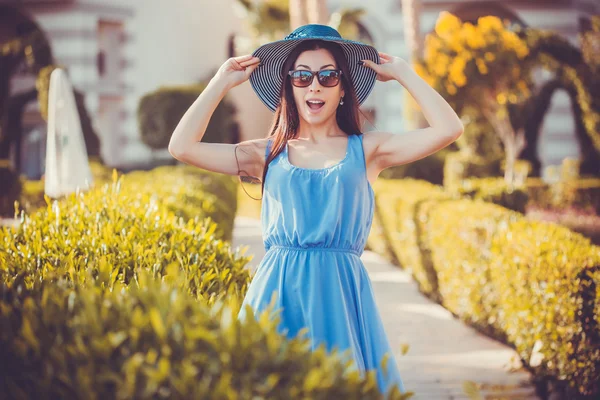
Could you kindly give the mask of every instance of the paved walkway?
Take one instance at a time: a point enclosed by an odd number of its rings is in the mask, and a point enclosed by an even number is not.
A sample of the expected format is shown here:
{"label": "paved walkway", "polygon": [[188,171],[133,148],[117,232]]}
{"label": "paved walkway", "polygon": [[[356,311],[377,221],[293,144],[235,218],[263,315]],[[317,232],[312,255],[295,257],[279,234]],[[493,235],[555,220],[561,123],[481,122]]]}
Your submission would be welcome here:
{"label": "paved walkway", "polygon": [[[533,386],[529,382],[530,374],[522,368],[514,350],[482,334],[453,317],[446,309],[428,299],[419,292],[416,284],[407,273],[389,263],[375,253],[366,250],[361,257],[368,271],[374,287],[377,302],[389,338],[393,348],[397,349],[396,358],[407,390],[415,392],[414,400],[461,399],[539,399],[535,394]],[[265,254],[260,231],[260,221],[244,217],[237,217],[234,225],[233,246],[249,246],[246,255],[254,254],[254,258],[248,265],[253,271]],[[468,381],[473,381],[480,390],[480,397],[468,397],[463,385]],[[401,347],[404,343],[410,347],[405,355],[401,355]]]}

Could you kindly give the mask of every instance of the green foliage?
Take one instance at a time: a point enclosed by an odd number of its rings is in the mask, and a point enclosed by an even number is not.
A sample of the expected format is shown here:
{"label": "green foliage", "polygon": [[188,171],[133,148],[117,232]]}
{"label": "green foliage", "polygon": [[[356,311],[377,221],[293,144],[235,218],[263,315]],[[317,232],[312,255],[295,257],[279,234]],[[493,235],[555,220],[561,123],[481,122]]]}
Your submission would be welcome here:
{"label": "green foliage", "polygon": [[[10,272],[10,276],[15,276],[22,271],[36,271],[42,276],[54,272],[73,282],[80,283],[88,277],[87,273],[91,271],[98,286],[112,289],[118,283],[127,284],[138,279],[138,275],[141,270],[151,271],[155,279],[168,279],[174,270],[181,270],[186,278],[184,290],[195,296],[211,299],[230,293],[244,294],[247,288],[249,275],[243,264],[246,258],[239,259],[230,252],[230,246],[215,233],[218,228],[210,217],[216,197],[206,192],[207,201],[197,203],[195,218],[187,220],[176,216],[171,207],[170,200],[166,200],[167,206],[161,206],[160,192],[142,190],[140,184],[126,185],[127,178],[121,176],[117,181],[83,194],[73,194],[60,201],[49,202],[47,207],[30,216],[23,213],[21,222],[17,227],[0,231],[0,261]],[[228,217],[233,220],[233,213]]]}
{"label": "green foliage", "polygon": [[448,188],[448,191],[459,194],[462,197],[469,198],[499,205],[511,210],[525,214],[529,198],[526,187],[515,187],[508,185],[503,178],[489,177],[491,178],[467,179],[463,180],[458,185]]}
{"label": "green foliage", "polygon": [[463,134],[457,139],[456,143],[460,150],[470,154],[475,154],[480,157],[488,159],[496,159],[504,152],[502,142],[494,130],[493,126],[481,114],[478,110],[470,106],[465,106],[461,115],[462,120],[465,128]]}
{"label": "green foliage", "polygon": [[[205,83],[187,86],[175,87],[164,87],[143,96],[139,102],[137,114],[139,127],[142,140],[145,144],[154,149],[162,149],[167,148],[174,130],[185,113],[206,87]],[[225,97],[216,108],[209,122],[202,141],[210,143],[233,143],[235,139],[235,122],[234,115],[236,110],[233,104]]]}
{"label": "green foliage", "polygon": [[[127,286],[117,284],[112,291],[98,286],[90,288],[80,285],[73,287],[63,280],[39,279],[22,272],[10,285],[0,283],[0,322],[3,328],[0,334],[0,390],[11,398],[112,399],[187,399],[194,398],[217,399],[259,398],[282,399],[381,399],[373,373],[363,377],[338,357],[342,353],[327,353],[322,346],[313,352],[306,338],[287,339],[276,330],[279,319],[270,309],[256,318],[236,319],[239,302],[235,298],[209,306],[178,290],[166,282],[154,279],[148,271],[142,271],[135,282]],[[400,395],[397,390],[389,393],[388,399],[408,399],[410,394]],[[176,277],[174,286],[183,286],[180,277]],[[39,281],[32,289],[26,281]]]}
{"label": "green foliage", "polygon": [[570,181],[560,181],[553,184],[544,183],[541,179],[528,179],[528,191],[530,198],[529,204],[533,207],[541,209],[551,209],[557,211],[571,209],[577,209],[583,212],[588,212],[595,215],[600,215],[600,178],[589,178]]}
{"label": "green foliage", "polygon": [[200,169],[189,165],[157,167],[150,171],[136,171],[126,174],[127,188],[131,193],[151,192],[153,197],[158,200],[163,208],[186,221],[192,219],[207,216],[218,222],[215,234],[221,239],[230,241],[232,239],[233,223],[237,207],[237,192],[238,184],[236,179],[230,176]]}
{"label": "green foliage", "polygon": [[410,178],[424,180],[434,184],[443,184],[444,164],[446,156],[452,152],[452,150],[445,148],[427,157],[407,164],[391,167],[384,170],[380,173],[380,177],[387,179],[395,179]]}
{"label": "green foliage", "polygon": [[[596,175],[600,166],[600,68],[597,59],[593,54],[597,54],[600,41],[600,16],[593,16],[592,21],[592,29],[581,36],[581,48],[575,47],[571,42],[555,32],[530,29],[526,31],[526,39],[531,50],[532,54],[539,66],[555,74],[556,80],[555,86],[564,88],[573,100],[573,110],[576,121],[576,131],[582,152],[582,173]],[[537,113],[533,115],[535,123],[528,127],[531,131],[528,136],[537,135],[541,119],[538,113],[544,111],[545,98],[553,91],[550,87],[546,92],[540,92],[538,101],[540,105]]]}
{"label": "green foliage", "polygon": [[464,179],[471,178],[496,177],[501,175],[502,167],[502,156],[497,156],[493,158],[486,158],[463,151],[459,151],[447,155],[445,159],[444,172],[444,187],[451,187],[459,185]]}
{"label": "green foliage", "polygon": [[[216,236],[217,226],[206,214],[220,215],[232,220],[234,208],[215,209],[215,200],[228,204],[228,183],[215,182],[213,174],[193,174],[191,168],[167,167],[146,173],[134,173],[119,177],[114,170],[112,182],[58,201],[48,201],[47,207],[30,216],[22,213],[20,226],[0,230],[0,362],[0,391],[11,398],[118,399],[140,398],[207,399],[267,398],[278,399],[382,399],[374,371],[364,374],[359,372],[348,353],[327,352],[323,345],[313,351],[306,336],[290,339],[278,332],[279,320],[272,307],[254,318],[250,309],[246,309],[249,318],[236,319],[251,276],[245,266],[250,257],[240,257],[231,251],[230,245]],[[411,397],[412,391],[401,395],[395,387],[385,398],[402,400]],[[195,213],[194,219],[184,220],[185,213]]]}
{"label": "green foliage", "polygon": [[600,319],[600,248],[591,244],[589,239],[560,225],[529,220],[520,214],[480,200],[461,199],[458,195],[443,191],[440,187],[416,181],[381,181],[377,187],[377,208],[396,258],[401,266],[410,272],[419,284],[420,290],[462,319],[498,339],[512,344],[526,363],[540,379],[562,381],[581,394],[600,394],[600,340],[598,326]]}

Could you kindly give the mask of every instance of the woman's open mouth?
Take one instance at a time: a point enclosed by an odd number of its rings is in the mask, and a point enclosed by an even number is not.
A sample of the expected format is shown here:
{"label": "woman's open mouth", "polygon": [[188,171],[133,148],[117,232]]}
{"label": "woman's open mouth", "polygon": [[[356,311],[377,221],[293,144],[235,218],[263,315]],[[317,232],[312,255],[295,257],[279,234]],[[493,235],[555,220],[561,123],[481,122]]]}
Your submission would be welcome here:
{"label": "woman's open mouth", "polygon": [[323,107],[325,103],[321,101],[310,100],[305,103],[308,105],[309,111],[311,113],[316,113],[320,112]]}

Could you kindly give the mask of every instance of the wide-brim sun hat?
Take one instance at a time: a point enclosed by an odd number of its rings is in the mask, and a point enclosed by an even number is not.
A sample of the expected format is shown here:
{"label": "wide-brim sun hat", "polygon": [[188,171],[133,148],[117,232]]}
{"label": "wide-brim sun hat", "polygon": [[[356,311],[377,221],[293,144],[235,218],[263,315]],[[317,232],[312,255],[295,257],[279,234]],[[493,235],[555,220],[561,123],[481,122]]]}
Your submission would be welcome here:
{"label": "wide-brim sun hat", "polygon": [[360,60],[367,59],[379,64],[379,53],[373,46],[360,42],[342,38],[338,31],[330,26],[318,24],[308,24],[297,28],[283,39],[265,44],[257,48],[251,55],[259,58],[262,65],[250,74],[249,80],[253,89],[260,99],[273,113],[279,104],[281,87],[283,83],[282,67],[289,55],[298,44],[306,40],[312,40],[316,39],[338,43],[344,52],[350,72],[350,79],[355,90],[359,107],[367,99],[375,84],[377,75],[374,70],[360,64]]}

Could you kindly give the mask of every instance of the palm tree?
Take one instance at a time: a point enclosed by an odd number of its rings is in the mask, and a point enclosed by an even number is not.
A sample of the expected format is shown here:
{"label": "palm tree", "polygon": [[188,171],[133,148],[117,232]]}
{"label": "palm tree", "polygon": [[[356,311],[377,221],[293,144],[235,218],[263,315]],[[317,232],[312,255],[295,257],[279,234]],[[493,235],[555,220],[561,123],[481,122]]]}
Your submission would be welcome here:
{"label": "palm tree", "polygon": [[320,24],[327,24],[330,18],[326,0],[306,0],[306,6],[308,18],[309,23]]}
{"label": "palm tree", "polygon": [[[408,48],[408,62],[412,63],[420,58],[422,51],[422,42],[420,36],[420,21],[419,17],[421,4],[419,0],[402,0],[402,12],[404,24],[404,30],[405,42]],[[405,124],[405,129],[416,129],[421,123],[420,118],[415,106],[414,101],[408,91],[404,92],[404,101],[403,112]]]}
{"label": "palm tree", "polygon": [[288,33],[300,26],[310,23],[317,23],[331,26],[339,31],[344,38],[356,39],[359,31],[358,26],[359,17],[366,11],[361,8],[354,8],[350,9],[342,8],[330,14],[328,9],[326,0],[237,0],[237,5],[235,9],[238,13],[249,25],[250,37],[244,37],[236,36],[234,40],[235,54],[247,54],[257,47],[270,41],[279,40]]}
{"label": "palm tree", "polygon": [[289,8],[290,26],[291,30],[293,30],[300,26],[305,25],[308,21],[307,11],[306,4],[306,0],[289,0]]}

